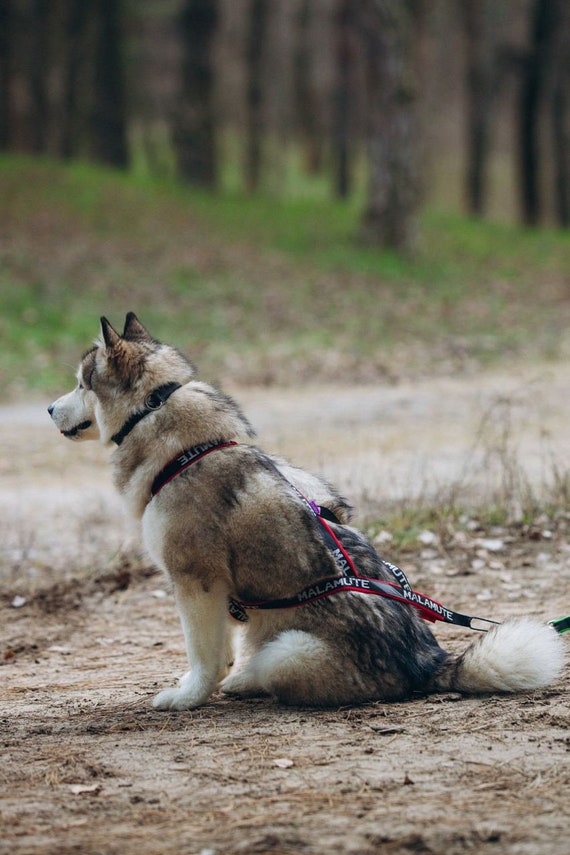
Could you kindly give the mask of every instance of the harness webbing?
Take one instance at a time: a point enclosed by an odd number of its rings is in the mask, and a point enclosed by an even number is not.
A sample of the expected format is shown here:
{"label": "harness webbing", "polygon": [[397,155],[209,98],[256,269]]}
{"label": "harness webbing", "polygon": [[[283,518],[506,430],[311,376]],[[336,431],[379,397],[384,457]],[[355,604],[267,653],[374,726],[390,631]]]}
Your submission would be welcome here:
{"label": "harness webbing", "polygon": [[[287,609],[306,605],[343,591],[349,591],[384,597],[417,608],[422,618],[433,622],[440,621],[482,631],[488,631],[483,627],[475,626],[474,622],[498,625],[498,621],[459,613],[428,597],[412,588],[403,570],[396,565],[381,559],[382,563],[389,569],[396,581],[389,581],[361,575],[358,571],[352,558],[348,553],[327,521],[342,525],[329,509],[320,507],[314,502],[308,500],[294,485],[289,484],[315,516],[320,526],[321,533],[340,571],[340,575],[322,578],[291,596],[271,601],[245,602],[230,597],[228,605],[230,616],[242,622],[248,622],[247,610]],[[154,479],[151,490],[153,498],[171,480],[191,465],[211,452],[238,445],[236,442],[219,440],[198,445],[184,451],[165,466]],[[570,616],[556,620],[549,621],[549,625],[560,634],[570,630]]]}
{"label": "harness webbing", "polygon": [[156,496],[166,484],[190,466],[208,454],[214,451],[238,445],[235,441],[220,441],[209,442],[197,445],[183,452],[175,458],[170,461],[158,474],[153,481],[151,488],[151,497]]}
{"label": "harness webbing", "polygon": [[321,528],[321,533],[342,575],[322,579],[308,586],[293,596],[277,600],[257,602],[244,602],[231,599],[229,609],[231,616],[243,622],[248,620],[246,610],[290,608],[301,606],[344,591],[350,591],[380,596],[413,606],[419,610],[421,617],[432,622],[441,621],[483,631],[481,627],[473,626],[474,621],[494,624],[498,622],[489,619],[465,615],[450,609],[438,602],[412,589],[404,573],[399,567],[383,560],[384,565],[391,571],[397,580],[393,582],[361,575],[358,571],[352,559],[318,509],[301,494],[304,501],[316,516]]}

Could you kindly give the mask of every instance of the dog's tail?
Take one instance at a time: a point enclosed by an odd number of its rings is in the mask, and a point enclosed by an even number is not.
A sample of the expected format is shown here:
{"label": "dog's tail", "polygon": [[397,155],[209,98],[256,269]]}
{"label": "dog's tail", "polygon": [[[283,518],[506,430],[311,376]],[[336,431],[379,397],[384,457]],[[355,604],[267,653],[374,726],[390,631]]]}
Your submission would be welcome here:
{"label": "dog's tail", "polygon": [[464,693],[509,692],[526,691],[545,687],[558,677],[564,665],[564,643],[561,636],[550,626],[528,618],[507,621],[495,627],[477,639],[461,654],[448,656],[441,664],[432,679],[431,691],[456,691]]}

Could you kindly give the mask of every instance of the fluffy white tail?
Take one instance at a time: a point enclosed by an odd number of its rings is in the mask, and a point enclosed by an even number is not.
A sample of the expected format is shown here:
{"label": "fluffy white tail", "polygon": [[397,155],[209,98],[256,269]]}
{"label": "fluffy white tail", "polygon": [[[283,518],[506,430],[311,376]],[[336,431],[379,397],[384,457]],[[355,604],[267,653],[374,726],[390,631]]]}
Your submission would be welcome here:
{"label": "fluffy white tail", "polygon": [[527,618],[508,621],[495,627],[477,639],[465,652],[458,656],[450,656],[443,664],[434,681],[434,688],[441,691],[452,690],[469,693],[528,691],[544,687],[553,682],[561,673],[564,663],[564,641],[552,627]]}

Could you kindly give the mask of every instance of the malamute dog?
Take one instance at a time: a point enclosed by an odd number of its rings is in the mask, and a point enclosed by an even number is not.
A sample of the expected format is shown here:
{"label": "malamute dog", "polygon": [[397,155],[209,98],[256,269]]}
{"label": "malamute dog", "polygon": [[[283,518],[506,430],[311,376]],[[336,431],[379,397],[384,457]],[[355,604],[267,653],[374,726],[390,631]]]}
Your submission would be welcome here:
{"label": "malamute dog", "polygon": [[[144,543],[153,560],[171,579],[182,625],[190,669],[179,681],[179,686],[161,691],[153,701],[157,709],[184,710],[204,704],[218,687],[225,693],[242,696],[269,694],[286,704],[321,706],[352,705],[372,700],[401,701],[416,692],[458,691],[468,693],[530,690],[549,684],[559,675],[563,664],[563,641],[553,628],[527,618],[506,622],[481,635],[459,656],[442,650],[415,606],[389,592],[401,592],[408,582],[395,579],[396,568],[381,559],[363,534],[347,524],[349,509],[345,501],[321,480],[268,455],[254,445],[236,442],[239,436],[253,436],[252,427],[233,400],[209,384],[196,379],[194,368],[177,350],[154,339],[133,313],[128,313],[122,336],[102,317],[100,338],[80,363],[77,389],[50,405],[49,412],[63,434],[75,440],[99,437],[104,444],[117,446],[112,456],[114,481],[133,515],[141,520]],[[227,636],[234,617],[242,622],[242,646],[231,671],[227,673]]]}

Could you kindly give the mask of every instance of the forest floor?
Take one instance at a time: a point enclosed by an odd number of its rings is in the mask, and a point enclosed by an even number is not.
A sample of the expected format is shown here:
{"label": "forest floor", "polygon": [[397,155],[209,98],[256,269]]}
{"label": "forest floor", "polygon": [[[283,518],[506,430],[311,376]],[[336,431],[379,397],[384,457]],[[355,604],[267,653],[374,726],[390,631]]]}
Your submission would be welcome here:
{"label": "forest floor", "polygon": [[[549,689],[515,696],[462,697],[452,694],[413,698],[410,702],[328,710],[281,708],[269,700],[230,700],[216,694],[204,708],[179,714],[153,711],[150,698],[185,670],[183,642],[168,584],[134,550],[135,534],[124,519],[111,485],[105,450],[92,442],[74,446],[58,435],[41,403],[0,407],[0,722],[2,753],[0,768],[0,852],[20,855],[221,853],[398,853],[559,855],[570,832],[570,672]],[[233,390],[260,433],[260,444],[331,478],[357,507],[357,522],[379,521],[390,503],[440,502],[450,495],[475,505],[517,481],[520,501],[564,476],[569,450],[570,368],[548,367],[380,387]],[[387,559],[398,560],[419,589],[458,610],[496,618],[528,614],[544,620],[567,614],[570,597],[570,518],[564,511],[524,520],[511,488],[512,518],[491,526],[472,511],[453,531],[419,530],[416,543],[403,550],[393,532],[370,528]],[[463,649],[474,634],[440,625],[433,630],[448,649]]]}

